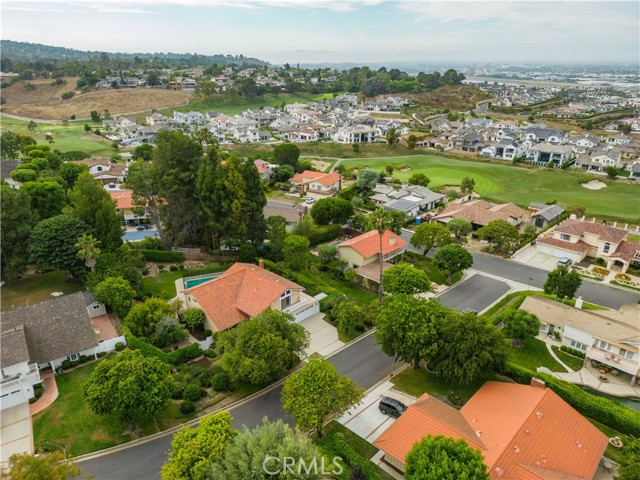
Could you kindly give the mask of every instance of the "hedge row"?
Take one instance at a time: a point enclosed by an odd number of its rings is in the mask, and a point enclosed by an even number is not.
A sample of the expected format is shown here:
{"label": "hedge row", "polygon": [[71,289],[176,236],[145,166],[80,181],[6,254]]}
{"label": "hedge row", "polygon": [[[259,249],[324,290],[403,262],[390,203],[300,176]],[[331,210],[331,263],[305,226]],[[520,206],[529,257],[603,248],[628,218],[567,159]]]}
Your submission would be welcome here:
{"label": "hedge row", "polygon": [[145,261],[166,262],[183,262],[185,259],[184,253],[180,252],[167,251],[153,250],[146,250],[142,249],[138,251],[140,251]]}
{"label": "hedge row", "polygon": [[344,435],[340,432],[334,432],[318,440],[317,444],[325,451],[341,458],[342,461],[352,468],[358,465],[361,467],[364,477],[369,480],[383,480],[376,470],[373,464],[366,459],[357,454],[345,439]]}
{"label": "hedge row", "polygon": [[198,357],[202,355],[202,351],[198,343],[194,343],[186,347],[175,350],[167,353],[161,350],[142,339],[135,336],[125,329],[125,333],[124,334],[127,341],[128,347],[134,350],[139,350],[144,356],[157,358],[166,363],[177,365]]}
{"label": "hedge row", "polygon": [[536,377],[544,381],[548,387],[580,413],[585,416],[601,423],[619,432],[636,437],[640,437],[640,413],[630,409],[615,401],[604,397],[597,396],[586,391],[577,386],[544,373],[537,373],[509,362],[504,373],[520,383],[529,384],[532,377]]}
{"label": "hedge row", "polygon": [[331,224],[316,228],[306,235],[312,247],[329,241],[334,240],[339,237],[342,229],[341,225],[335,224]]}
{"label": "hedge row", "polygon": [[560,350],[568,354],[584,359],[585,357],[585,353],[579,350],[569,347],[565,345],[560,345]]}

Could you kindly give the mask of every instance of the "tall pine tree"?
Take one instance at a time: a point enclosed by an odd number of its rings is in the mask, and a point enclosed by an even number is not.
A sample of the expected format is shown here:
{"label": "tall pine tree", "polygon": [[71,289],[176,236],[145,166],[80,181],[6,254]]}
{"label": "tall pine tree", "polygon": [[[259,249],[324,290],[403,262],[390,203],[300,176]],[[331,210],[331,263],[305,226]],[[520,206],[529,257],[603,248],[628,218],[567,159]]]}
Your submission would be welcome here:
{"label": "tall pine tree", "polygon": [[265,194],[261,177],[254,162],[250,160],[246,160],[243,165],[243,173],[246,191],[245,215],[245,219],[247,226],[246,230],[247,234],[245,240],[249,241],[254,244],[260,244],[264,241],[266,234],[266,222],[264,216],[264,208],[268,202]]}

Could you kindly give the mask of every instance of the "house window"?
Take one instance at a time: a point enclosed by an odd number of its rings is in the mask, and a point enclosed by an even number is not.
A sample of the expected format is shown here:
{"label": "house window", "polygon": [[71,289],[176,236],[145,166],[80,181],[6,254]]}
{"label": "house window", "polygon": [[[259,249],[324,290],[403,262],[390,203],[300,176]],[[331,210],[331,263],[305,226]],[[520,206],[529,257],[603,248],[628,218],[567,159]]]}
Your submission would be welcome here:
{"label": "house window", "polygon": [[101,166],[97,166],[97,170],[98,172],[102,171],[102,167]]}
{"label": "house window", "polygon": [[608,253],[610,250],[611,244],[609,243],[605,243],[603,249],[603,253]]}
{"label": "house window", "polygon": [[601,340],[596,340],[596,346],[597,346],[602,349],[609,351],[611,351],[611,349],[612,345],[605,342]]}
{"label": "house window", "polygon": [[286,290],[281,296],[280,299],[281,303],[280,307],[282,311],[291,305],[292,296],[290,290]]}
{"label": "house window", "polygon": [[79,360],[79,354],[77,353],[73,353],[67,357],[67,359],[73,362],[74,361]]}
{"label": "house window", "polygon": [[619,355],[630,359],[633,358],[633,352],[627,350],[622,348],[620,348],[619,351]]}
{"label": "house window", "polygon": [[571,235],[565,234],[561,234],[560,238],[565,241],[569,241],[571,237],[569,236]]}

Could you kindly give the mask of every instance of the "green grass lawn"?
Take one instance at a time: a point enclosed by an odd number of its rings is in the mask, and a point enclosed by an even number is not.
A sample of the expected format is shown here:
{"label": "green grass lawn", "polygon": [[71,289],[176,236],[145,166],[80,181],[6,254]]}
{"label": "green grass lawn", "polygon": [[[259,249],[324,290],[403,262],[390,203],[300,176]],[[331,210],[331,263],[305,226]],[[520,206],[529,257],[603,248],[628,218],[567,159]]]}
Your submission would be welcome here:
{"label": "green grass lawn", "polygon": [[166,299],[171,299],[176,296],[175,281],[180,278],[224,271],[229,268],[229,264],[223,265],[213,265],[197,269],[187,270],[181,270],[171,271],[167,269],[154,276],[146,276],[141,279],[140,288],[141,293]]}
{"label": "green grass lawn", "polygon": [[426,392],[442,399],[446,397],[454,398],[457,394],[463,402],[467,402],[485,382],[490,381],[508,381],[507,380],[494,374],[487,373],[470,385],[466,386],[451,385],[440,378],[434,373],[430,372],[423,368],[415,369],[409,367],[390,379],[397,389],[410,395],[417,397]]}
{"label": "green grass lawn", "polygon": [[587,214],[629,220],[637,220],[640,209],[640,189],[637,185],[614,183],[600,190],[589,190],[581,186],[578,176],[568,172],[541,168],[529,169],[472,161],[467,161],[428,155],[418,155],[409,157],[376,158],[344,160],[342,164],[347,168],[368,166],[381,171],[387,163],[398,167],[408,165],[413,168],[409,171],[404,172],[396,170],[393,176],[405,182],[414,173],[423,173],[431,179],[430,188],[436,188],[448,185],[459,185],[464,177],[473,177],[476,183],[475,190],[484,197],[499,202],[512,202],[526,208],[531,201],[544,202],[555,199],[564,208],[573,205],[579,205],[587,209]]}
{"label": "green grass lawn", "polygon": [[[438,268],[433,265],[433,258],[417,254],[413,252],[404,252],[404,260],[425,271],[431,281],[441,285],[450,285],[448,281],[448,274],[439,270]],[[459,272],[452,276],[452,283],[459,281],[462,277],[463,273]]]}
{"label": "green grass lawn", "polygon": [[[504,311],[508,309],[518,309],[528,295],[533,295],[540,296],[554,300],[554,295],[549,295],[539,291],[524,291],[522,292],[514,292],[507,295],[482,315],[488,319],[491,319]],[[586,302],[584,302],[582,308],[585,310],[608,310],[608,308]],[[568,299],[564,303],[571,306],[575,306],[575,299]]]}
{"label": "green grass lawn", "polygon": [[[38,129],[32,133],[28,131],[26,121],[13,119],[5,116],[0,116],[0,128],[3,130],[10,130],[18,133],[31,135],[39,144],[45,144],[50,146],[52,150],[57,149],[64,151],[82,151],[92,156],[110,156],[113,152],[110,147],[110,142],[101,137],[95,135],[84,131],[84,122],[71,122],[66,127],[60,124],[38,123]],[[50,145],[45,139],[45,134],[51,133],[54,143]],[[95,124],[88,122],[93,128],[100,128],[100,124]]]}
{"label": "green grass lawn", "polygon": [[564,363],[568,366],[575,371],[579,370],[582,368],[584,360],[578,357],[569,354],[561,350],[556,345],[551,347],[554,352],[560,359]]}
{"label": "green grass lawn", "polygon": [[334,98],[332,93],[324,94],[312,94],[302,93],[288,94],[285,93],[277,95],[268,94],[263,97],[257,97],[253,99],[244,99],[238,98],[231,100],[223,95],[216,95],[206,99],[196,98],[187,105],[173,109],[159,110],[165,115],[172,116],[174,110],[183,112],[194,111],[204,112],[211,111],[222,111],[229,115],[235,115],[247,109],[257,109],[268,106],[275,107],[280,107],[283,101],[288,104],[297,103],[305,103]]}
{"label": "green grass lawn", "polygon": [[8,282],[0,289],[1,303],[1,308],[3,311],[54,299],[51,293],[56,292],[61,292],[64,294],[74,293],[83,290],[83,285],[81,281],[76,279],[69,279],[65,271],[54,271],[48,273],[27,275],[20,279]]}
{"label": "green grass lawn", "polygon": [[538,367],[544,366],[555,372],[567,372],[550,354],[544,342],[535,338],[529,338],[524,340],[524,346],[519,348],[514,347],[510,347],[510,361],[535,372]]}
{"label": "green grass lawn", "polygon": [[625,450],[625,446],[628,446],[631,442],[631,437],[620,433],[594,420],[588,418],[589,421],[597,428],[610,438],[618,436],[623,444],[623,448],[616,448],[609,444],[606,449],[604,455],[608,458],[618,463],[622,461],[628,453],[628,450]]}

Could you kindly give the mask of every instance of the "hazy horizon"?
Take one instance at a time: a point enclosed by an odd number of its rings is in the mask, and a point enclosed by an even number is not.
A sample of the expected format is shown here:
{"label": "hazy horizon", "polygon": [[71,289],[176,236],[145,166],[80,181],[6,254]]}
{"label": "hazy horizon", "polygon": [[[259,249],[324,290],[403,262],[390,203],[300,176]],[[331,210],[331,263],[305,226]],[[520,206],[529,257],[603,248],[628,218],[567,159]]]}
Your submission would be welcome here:
{"label": "hazy horizon", "polygon": [[104,0],[98,5],[89,5],[78,2],[57,0],[2,0],[2,38],[78,49],[126,53],[145,52],[162,52],[245,55],[276,64],[288,63],[319,64],[327,63],[382,64],[422,63],[427,64],[638,64],[640,60],[640,1],[519,1],[501,2],[459,1],[309,0]]}

